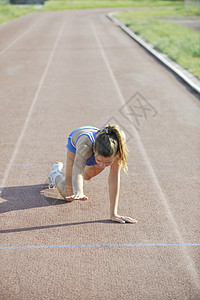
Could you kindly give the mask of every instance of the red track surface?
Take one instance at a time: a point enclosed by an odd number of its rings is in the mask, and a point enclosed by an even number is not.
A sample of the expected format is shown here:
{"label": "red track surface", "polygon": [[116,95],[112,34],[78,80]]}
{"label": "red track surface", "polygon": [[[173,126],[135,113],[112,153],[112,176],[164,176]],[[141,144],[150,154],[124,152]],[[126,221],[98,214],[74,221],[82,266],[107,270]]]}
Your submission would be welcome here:
{"label": "red track surface", "polygon": [[[198,98],[172,74],[105,17],[106,10],[85,10],[81,11],[53,12],[27,15],[0,27],[0,42],[1,156],[1,248],[1,276],[0,299],[82,299],[200,299],[200,249],[199,230],[200,216],[199,167],[200,163],[199,148],[200,103]],[[129,175],[122,174],[119,213],[129,215],[139,220],[137,225],[113,223],[109,221],[109,206],[107,180],[107,170],[85,185],[85,194],[90,198],[87,202],[64,203],[56,191],[47,190],[47,176],[51,163],[55,160],[65,161],[67,136],[74,128],[84,125],[102,126],[110,120],[122,126],[128,136],[129,156]]]}

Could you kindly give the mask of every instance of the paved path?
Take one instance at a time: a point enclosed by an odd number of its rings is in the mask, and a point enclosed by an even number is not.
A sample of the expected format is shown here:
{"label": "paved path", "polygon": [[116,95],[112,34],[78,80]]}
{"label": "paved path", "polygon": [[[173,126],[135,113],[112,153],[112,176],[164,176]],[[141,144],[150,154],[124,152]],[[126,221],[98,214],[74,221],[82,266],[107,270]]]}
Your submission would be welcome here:
{"label": "paved path", "polygon": [[[1,200],[0,207],[1,213],[1,278],[0,299],[74,299],[129,299],[200,299],[199,255],[200,251],[199,229],[200,211],[199,195],[200,167],[199,147],[200,103],[198,98],[172,74],[128,37],[116,26],[105,17],[106,10],[93,10],[39,13],[25,16],[8,23],[0,28],[0,88],[1,110]],[[77,127],[86,124],[101,127],[109,121],[119,123],[127,134],[130,153],[129,162],[129,175],[122,174],[119,213],[129,215],[139,220],[137,225],[113,223],[109,221],[109,207],[107,181],[107,170],[85,185],[85,192],[89,199],[85,202],[64,203],[56,192],[47,189],[47,175],[51,162],[55,160],[65,161],[66,155],[65,146],[68,134]]]}

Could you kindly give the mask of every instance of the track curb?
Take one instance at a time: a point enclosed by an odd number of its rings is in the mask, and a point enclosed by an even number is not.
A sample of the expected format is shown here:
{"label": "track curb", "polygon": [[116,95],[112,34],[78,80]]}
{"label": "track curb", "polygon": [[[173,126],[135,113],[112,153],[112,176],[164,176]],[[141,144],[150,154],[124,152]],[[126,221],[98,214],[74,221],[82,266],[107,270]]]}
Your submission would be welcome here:
{"label": "track curb", "polygon": [[190,86],[193,90],[199,94],[200,94],[200,80],[188,71],[172,60],[165,54],[162,53],[154,49],[153,45],[150,45],[152,44],[146,42],[143,38],[137,35],[131,30],[122,22],[113,16],[116,12],[111,12],[106,15],[112,22],[113,22],[117,25],[127,34],[144,48],[160,61],[180,78]]}

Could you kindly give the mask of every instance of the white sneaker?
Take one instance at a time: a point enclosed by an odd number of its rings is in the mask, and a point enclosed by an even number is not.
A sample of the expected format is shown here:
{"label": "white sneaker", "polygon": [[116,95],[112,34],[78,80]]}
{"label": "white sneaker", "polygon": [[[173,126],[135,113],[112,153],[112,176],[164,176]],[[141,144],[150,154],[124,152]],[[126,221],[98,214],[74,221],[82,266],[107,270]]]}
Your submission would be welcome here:
{"label": "white sneaker", "polygon": [[49,189],[51,189],[55,188],[56,184],[55,183],[55,179],[58,175],[62,175],[62,173],[63,163],[61,162],[53,162],[50,171],[48,175],[49,187]]}

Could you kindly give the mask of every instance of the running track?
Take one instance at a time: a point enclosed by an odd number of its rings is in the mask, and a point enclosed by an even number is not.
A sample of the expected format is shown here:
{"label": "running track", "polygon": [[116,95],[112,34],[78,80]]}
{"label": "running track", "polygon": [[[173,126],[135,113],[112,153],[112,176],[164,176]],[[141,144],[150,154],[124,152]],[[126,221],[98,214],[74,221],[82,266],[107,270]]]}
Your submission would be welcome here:
{"label": "running track", "polygon": [[[19,18],[0,27],[0,88],[1,110],[1,200],[0,205],[1,215],[0,246],[1,268],[0,299],[82,299],[143,299],[200,299],[200,240],[199,235],[200,215],[199,168],[200,164],[199,147],[200,106],[199,97],[106,18],[107,9],[95,10],[37,13]],[[110,223],[107,178],[108,170],[84,185],[89,200],[85,202],[64,203],[56,192],[47,189],[47,175],[51,162],[55,160],[65,161],[66,155],[65,146],[68,134],[78,126],[87,125],[102,127],[109,121],[121,125],[127,134],[129,150],[129,175],[122,174],[119,213],[129,215],[138,219],[138,225]]]}

